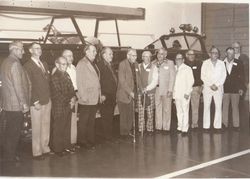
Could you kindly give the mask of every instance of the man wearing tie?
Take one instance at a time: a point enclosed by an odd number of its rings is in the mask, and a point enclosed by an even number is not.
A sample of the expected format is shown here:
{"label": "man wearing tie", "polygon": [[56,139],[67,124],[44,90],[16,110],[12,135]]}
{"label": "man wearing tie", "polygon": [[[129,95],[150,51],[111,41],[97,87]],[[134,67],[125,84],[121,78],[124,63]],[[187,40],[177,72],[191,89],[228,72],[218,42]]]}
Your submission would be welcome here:
{"label": "man wearing tie", "polygon": [[102,59],[97,64],[100,71],[100,77],[101,89],[102,95],[104,100],[100,107],[101,118],[103,131],[103,137],[107,140],[114,141],[112,133],[113,129],[113,122],[114,110],[116,103],[116,98],[117,82],[117,78],[113,69],[112,70],[112,65],[113,53],[111,49],[105,46],[101,52]]}
{"label": "man wearing tie", "polygon": [[46,62],[41,62],[40,58],[42,54],[42,50],[40,44],[34,42],[30,45],[29,50],[31,54],[31,58],[25,63],[24,67],[28,74],[29,78],[31,82],[31,105],[30,110],[31,114],[32,134],[32,150],[34,159],[40,160],[44,158],[43,154],[53,154],[48,146],[49,142],[50,134],[50,121],[51,111],[50,88],[49,84],[50,80],[50,73]]}

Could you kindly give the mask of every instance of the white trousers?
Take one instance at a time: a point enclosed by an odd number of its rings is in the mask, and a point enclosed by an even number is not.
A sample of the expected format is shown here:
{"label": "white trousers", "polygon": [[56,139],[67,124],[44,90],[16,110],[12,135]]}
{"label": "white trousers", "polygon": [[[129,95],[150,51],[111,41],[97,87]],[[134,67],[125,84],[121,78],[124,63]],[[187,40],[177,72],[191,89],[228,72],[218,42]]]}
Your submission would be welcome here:
{"label": "white trousers", "polygon": [[180,99],[175,99],[176,108],[177,112],[177,116],[178,122],[177,130],[184,132],[187,132],[189,127],[189,109],[190,97],[187,101],[184,97]]}
{"label": "white trousers", "polygon": [[203,122],[203,128],[205,129],[209,129],[210,127],[210,111],[212,98],[214,99],[215,107],[215,111],[214,122],[213,124],[215,129],[220,129],[222,125],[222,104],[223,94],[221,91],[221,90],[214,91],[208,90],[210,91],[206,90],[206,92],[204,89],[203,93],[204,103]]}
{"label": "white trousers", "polygon": [[50,103],[43,105],[41,105],[41,109],[40,110],[36,110],[34,106],[31,106],[30,111],[31,115],[32,135],[32,148],[33,156],[38,156],[43,154],[44,153],[50,152],[50,149],[48,145],[49,144],[50,134],[50,128],[51,108],[51,101],[48,102]]}

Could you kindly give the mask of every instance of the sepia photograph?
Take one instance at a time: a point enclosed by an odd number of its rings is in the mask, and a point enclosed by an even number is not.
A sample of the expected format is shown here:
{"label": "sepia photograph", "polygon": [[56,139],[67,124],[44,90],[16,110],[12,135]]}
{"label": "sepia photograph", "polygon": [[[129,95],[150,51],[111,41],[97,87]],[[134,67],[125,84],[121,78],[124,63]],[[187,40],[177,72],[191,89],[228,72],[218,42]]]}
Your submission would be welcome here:
{"label": "sepia photograph", "polygon": [[126,0],[0,0],[0,178],[156,178],[250,178],[250,134],[249,59],[249,0],[215,0]]}

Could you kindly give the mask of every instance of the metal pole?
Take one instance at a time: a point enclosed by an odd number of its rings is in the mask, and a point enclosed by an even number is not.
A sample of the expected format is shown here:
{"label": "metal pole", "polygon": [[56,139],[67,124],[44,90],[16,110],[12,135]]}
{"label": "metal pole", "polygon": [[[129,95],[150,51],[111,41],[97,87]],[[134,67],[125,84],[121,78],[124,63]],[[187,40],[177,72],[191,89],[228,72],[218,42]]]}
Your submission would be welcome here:
{"label": "metal pole", "polygon": [[117,19],[115,19],[116,30],[117,34],[118,44],[120,48],[121,46],[121,44],[119,31]]}

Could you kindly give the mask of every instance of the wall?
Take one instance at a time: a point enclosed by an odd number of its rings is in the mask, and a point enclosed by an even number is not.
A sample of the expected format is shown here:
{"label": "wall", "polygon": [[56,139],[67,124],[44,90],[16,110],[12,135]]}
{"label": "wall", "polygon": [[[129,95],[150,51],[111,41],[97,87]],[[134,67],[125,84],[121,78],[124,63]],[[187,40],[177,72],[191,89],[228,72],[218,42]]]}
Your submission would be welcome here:
{"label": "wall", "polygon": [[[163,34],[168,33],[170,28],[173,27],[177,30],[180,24],[185,23],[190,23],[199,27],[201,27],[201,3],[179,3],[144,0],[137,0],[123,1],[119,0],[115,1],[108,0],[104,1],[92,0],[85,0],[84,3],[87,3],[120,6],[131,7],[141,7],[146,8],[146,17],[145,21],[118,21],[121,38],[122,46],[131,46],[135,48],[142,48]],[[38,20],[16,20],[0,16],[0,37],[7,37],[38,38],[46,34],[40,30],[51,21],[49,18],[36,16],[20,16],[10,15],[16,17],[43,18]],[[114,22],[104,22],[100,24],[99,37],[104,43],[104,45],[115,46],[117,45],[117,41],[116,36],[111,33],[115,33],[115,27]],[[94,27],[95,21],[76,19],[84,35],[93,36],[94,32]],[[56,27],[60,30],[70,32],[73,30],[73,26],[67,21],[56,21]],[[73,2],[83,2],[79,0],[70,0]],[[12,28],[13,31],[4,31]],[[22,30],[24,31],[17,31],[17,29]]]}

